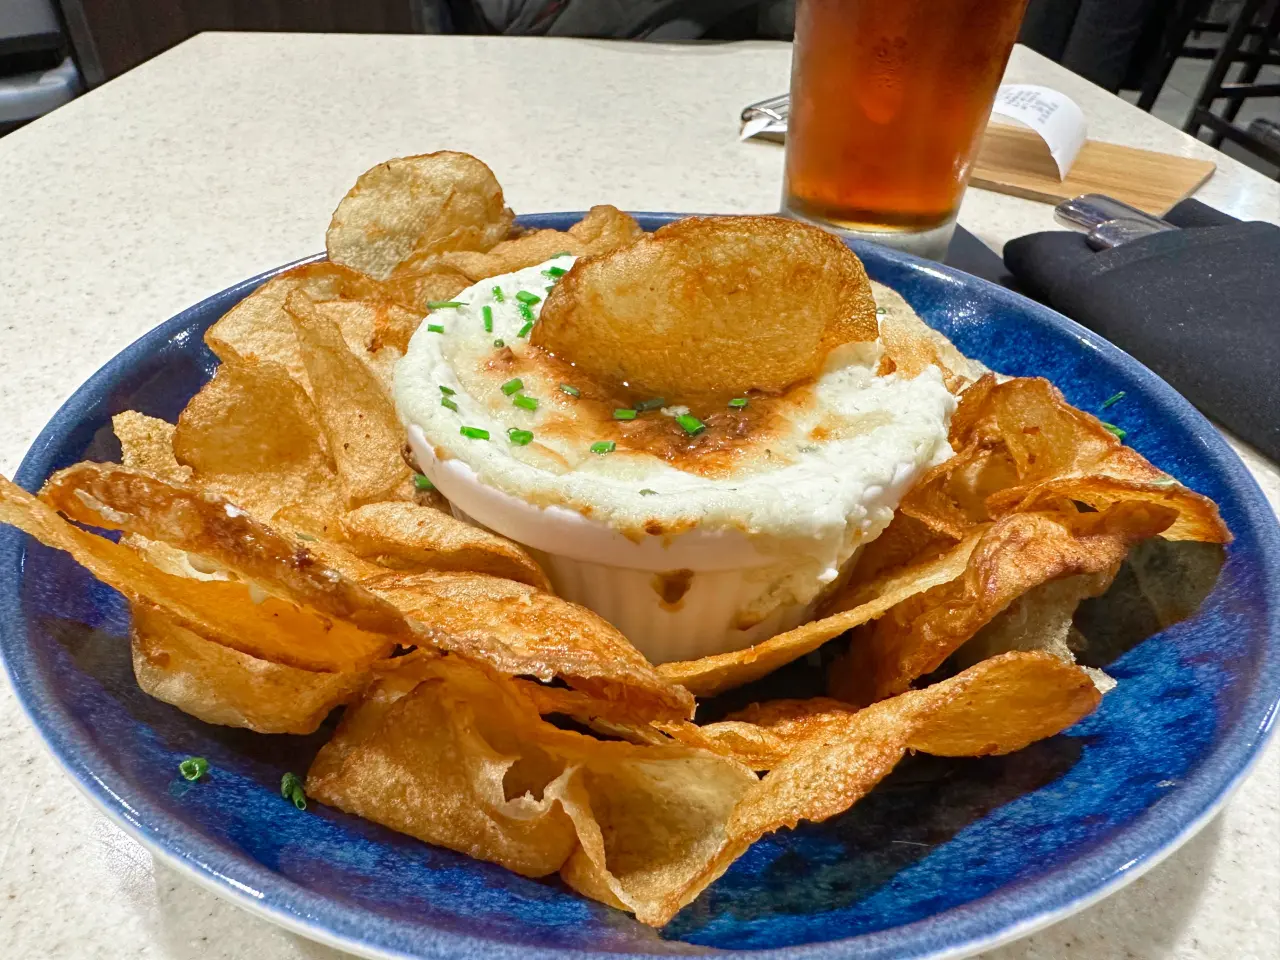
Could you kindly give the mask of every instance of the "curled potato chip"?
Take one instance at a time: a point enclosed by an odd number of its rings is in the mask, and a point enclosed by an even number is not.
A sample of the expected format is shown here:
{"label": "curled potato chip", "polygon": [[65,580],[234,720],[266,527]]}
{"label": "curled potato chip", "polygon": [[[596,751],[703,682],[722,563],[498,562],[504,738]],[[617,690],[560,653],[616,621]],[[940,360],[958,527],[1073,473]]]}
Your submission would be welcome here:
{"label": "curled potato chip", "polygon": [[459,520],[434,508],[406,502],[386,502],[363,506],[342,516],[346,547],[359,556],[372,559],[383,566],[408,570],[453,570],[487,574],[521,582],[542,590],[551,590],[544,572],[524,549],[507,539]]}
{"label": "curled potato chip", "polygon": [[915,678],[933,670],[1017,598],[1040,585],[1060,578],[1114,571],[1131,546],[1166,529],[1176,515],[1167,508],[1138,503],[1120,503],[1099,514],[1074,512],[1012,514],[982,532],[962,575],[902,601],[870,627],[852,639],[848,653],[831,665],[828,690],[836,697],[852,704],[868,704],[904,691]]}
{"label": "curled potato chip", "polygon": [[1163,537],[1227,543],[1231,538],[1212,500],[1183,487],[1105,429],[1099,420],[1067,404],[1058,390],[1043,378],[1017,378],[998,384],[988,375],[963,394],[951,424],[950,441],[958,453],[926,474],[902,501],[901,510],[940,532],[958,538],[974,525],[1015,511],[1048,508],[1072,499],[1099,509],[1117,502],[1142,501],[1173,508],[1177,517]]}
{"label": "curled potato chip", "polygon": [[393,672],[374,685],[359,704],[349,709],[333,740],[320,751],[307,776],[307,796],[415,837],[502,865],[525,876],[537,877],[558,871],[578,841],[575,829],[561,802],[571,787],[576,768],[546,752],[537,739],[545,726],[533,711],[490,678],[466,676],[477,669],[452,658],[421,661],[408,671]]}
{"label": "curled potato chip", "polygon": [[953,393],[958,393],[988,372],[982,364],[963,355],[944,335],[926,325],[901,295],[888,286],[872,281],[871,286],[878,309],[879,336],[885,352],[878,373],[884,375],[895,372],[908,379],[916,377],[932,364],[942,371],[944,382]]}
{"label": "curled potato chip", "polygon": [[455,270],[473,283],[485,278],[512,272],[544,262],[562,253],[578,256],[600,255],[633,243],[645,233],[632,217],[610,205],[600,205],[592,208],[584,218],[566,231],[546,229],[534,231],[505,240],[486,252],[459,251],[410,259],[397,268],[390,281],[394,283],[404,277],[416,275],[431,276],[431,271]]}
{"label": "curled potato chip", "polygon": [[87,532],[60,517],[53,508],[0,476],[0,521],[17,527],[48,546],[68,552],[97,579],[118,590],[132,602],[160,607],[174,622],[202,636],[261,659],[312,670],[337,672],[360,669],[391,652],[395,641],[387,635],[369,632],[342,620],[325,617],[287,601],[269,596],[257,603],[248,585],[235,581],[197,580],[164,573],[127,547]]}
{"label": "curled potato chip", "polygon": [[150,475],[114,465],[83,462],[53,474],[41,492],[41,498],[75,521],[107,529],[118,529],[195,554],[274,595],[301,604],[326,615],[346,620],[364,630],[406,635],[408,627],[395,608],[318,561],[306,547],[277,533],[218,495],[171,484]]}
{"label": "curled potato chip", "polygon": [[396,498],[409,481],[410,471],[402,458],[403,431],[390,398],[373,372],[349,349],[337,325],[325,316],[307,296],[295,291],[286,301],[286,309],[294,320],[295,331],[313,389],[315,408],[336,464],[338,477],[348,507],[354,508],[365,503]]}
{"label": "curled potato chip", "polygon": [[149,473],[162,479],[184,484],[192,479],[191,467],[179,463],[174,453],[174,436],[176,427],[166,421],[144,415],[136,411],[126,411],[112,418],[113,431],[121,443],[121,461],[127,467]]}
{"label": "curled potato chip", "polygon": [[145,604],[133,604],[131,638],[134,673],[142,691],[208,723],[251,729],[261,733],[307,734],[315,731],[333,708],[355,699],[371,678],[368,669],[334,673],[309,671],[256,658],[200,636],[172,621],[158,608]]}
{"label": "curled potato chip", "polygon": [[776,393],[819,373],[829,352],[843,343],[876,339],[875,305],[862,263],[839,239],[817,228],[777,217],[685,218],[612,253],[578,261],[549,294],[530,342],[574,364],[589,377],[608,383],[625,383],[638,393],[669,398],[709,399],[737,396],[750,389]]}
{"label": "curled potato chip", "polygon": [[624,704],[638,716],[681,719],[693,715],[693,697],[681,687],[663,678],[617,630],[590,610],[521,583],[480,574],[434,573],[389,574],[365,582],[365,586],[422,626],[420,634],[426,642],[482,662],[507,675],[531,675],[547,681],[556,676],[599,699]]}
{"label": "curled potato chip", "polygon": [[388,278],[399,264],[416,254],[431,254],[454,250],[488,250],[509,234],[514,214],[505,207],[502,190],[488,165],[465,153],[442,151],[434,153],[394,159],[380,164],[363,173],[336,208],[326,234],[326,248],[330,261],[353,268],[380,280]]}
{"label": "curled potato chip", "polygon": [[853,628],[873,620],[903,601],[961,577],[979,536],[975,534],[941,554],[907,567],[894,570],[873,584],[863,585],[858,605],[803,625],[745,649],[706,657],[697,660],[666,663],[657,668],[664,677],[683,686],[696,696],[707,697],[758,679],[818,648],[824,643]]}
{"label": "curled potato chip", "polygon": [[337,514],[343,505],[336,472],[314,406],[302,388],[292,380],[284,366],[268,361],[246,360],[230,353],[180,415],[172,443],[178,459],[193,470],[197,483],[221,493],[259,520],[270,521],[279,511],[293,504],[305,503],[310,514]]}

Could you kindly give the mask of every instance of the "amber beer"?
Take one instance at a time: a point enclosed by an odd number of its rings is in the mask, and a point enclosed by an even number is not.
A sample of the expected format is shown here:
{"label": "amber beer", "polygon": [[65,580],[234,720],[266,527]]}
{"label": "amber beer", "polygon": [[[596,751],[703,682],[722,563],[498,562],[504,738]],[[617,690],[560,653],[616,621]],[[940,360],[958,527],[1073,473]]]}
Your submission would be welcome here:
{"label": "amber beer", "polygon": [[898,245],[911,247],[910,235],[939,235],[944,250],[991,107],[1022,18],[1026,0],[798,0],[786,156],[784,209],[793,215],[864,235],[903,235]]}

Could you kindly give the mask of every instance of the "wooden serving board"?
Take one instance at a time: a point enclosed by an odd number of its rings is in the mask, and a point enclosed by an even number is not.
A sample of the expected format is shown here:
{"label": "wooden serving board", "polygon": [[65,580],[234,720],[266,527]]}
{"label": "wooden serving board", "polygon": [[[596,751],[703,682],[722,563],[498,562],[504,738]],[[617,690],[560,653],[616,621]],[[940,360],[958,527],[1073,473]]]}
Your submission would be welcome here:
{"label": "wooden serving board", "polygon": [[971,179],[973,186],[1054,204],[1086,193],[1102,193],[1160,217],[1174,205],[1189,196],[1211,176],[1217,165],[1211,161],[1191,159],[1088,139],[1081,148],[1066,178],[1062,180],[1044,142],[1031,129],[994,123],[987,127]]}

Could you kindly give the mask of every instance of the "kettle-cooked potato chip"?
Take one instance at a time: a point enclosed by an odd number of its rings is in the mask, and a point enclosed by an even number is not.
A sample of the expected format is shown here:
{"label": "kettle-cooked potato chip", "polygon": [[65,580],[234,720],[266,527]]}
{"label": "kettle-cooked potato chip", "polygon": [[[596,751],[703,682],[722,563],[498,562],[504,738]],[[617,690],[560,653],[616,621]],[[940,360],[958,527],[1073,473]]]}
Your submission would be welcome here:
{"label": "kettle-cooked potato chip", "polygon": [[576,365],[591,379],[628,386],[636,392],[669,398],[711,400],[743,395],[749,388],[774,393],[819,373],[829,351],[844,343],[876,339],[875,304],[862,263],[842,241],[816,227],[776,217],[746,216],[682,219],[611,253],[578,261],[549,294],[530,342]]}
{"label": "kettle-cooked potato chip", "polygon": [[508,235],[514,218],[504,202],[502,189],[489,167],[474,157],[460,152],[442,151],[436,153],[393,159],[380,164],[363,173],[336,208],[326,234],[326,248],[330,261],[352,267],[379,280],[388,279],[399,264],[416,254],[431,254],[454,250],[488,250]]}
{"label": "kettle-cooked potato chip", "polygon": [[191,467],[179,463],[174,452],[175,425],[163,420],[147,416],[135,411],[126,411],[112,417],[113,431],[121,443],[121,463],[127,467],[150,473],[160,478],[178,483],[187,483],[192,479]]}

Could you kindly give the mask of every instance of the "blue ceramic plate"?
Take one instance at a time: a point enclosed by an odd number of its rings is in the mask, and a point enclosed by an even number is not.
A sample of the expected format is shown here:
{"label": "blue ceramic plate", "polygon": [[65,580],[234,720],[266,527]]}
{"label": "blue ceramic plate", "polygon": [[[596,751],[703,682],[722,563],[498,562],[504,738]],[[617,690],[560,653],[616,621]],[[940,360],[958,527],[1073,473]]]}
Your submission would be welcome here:
{"label": "blue ceramic plate", "polygon": [[[843,818],[766,837],[661,933],[570,892],[556,880],[532,881],[315,804],[301,814],[277,794],[283,770],[303,771],[329,730],[308,737],[269,737],[204,724],[140,693],[132,679],[122,599],[67,558],[6,527],[0,528],[0,643],[15,689],[29,717],[70,776],[98,805],[167,863],[261,915],[314,939],[373,957],[552,958],[764,950],[776,958],[912,958],[966,955],[1067,916],[1133,878],[1185,840],[1220,806],[1260,749],[1280,690],[1280,542],[1276,520],[1254,481],[1211,425],[1167,385],[1131,357],[1063,317],[988,282],[875,246],[856,246],[871,276],[894,287],[965,352],[1010,375],[1047,375],[1080,407],[1092,411],[1121,389],[1126,398],[1107,412],[1144,456],[1217,501],[1235,536],[1210,594],[1195,615],[1140,642],[1116,638],[1107,668],[1121,682],[1096,713],[1065,734],[1003,759],[910,761]],[[274,270],[217,294],[156,328],[116,357],[75,393],[42,432],[18,471],[18,482],[34,491],[51,472],[79,460],[117,457],[109,416],[130,408],[173,420],[215,367],[200,335],[221,314],[273,274]],[[213,766],[208,782],[191,785],[177,777],[177,764],[188,755],[205,755]],[[1152,632],[1151,611],[1095,614],[1099,624],[1128,623],[1134,636]],[[525,217],[528,225],[566,228],[579,214]],[[1192,550],[1191,560],[1170,565],[1170,576],[1207,558]],[[672,216],[641,216],[651,230]]]}

